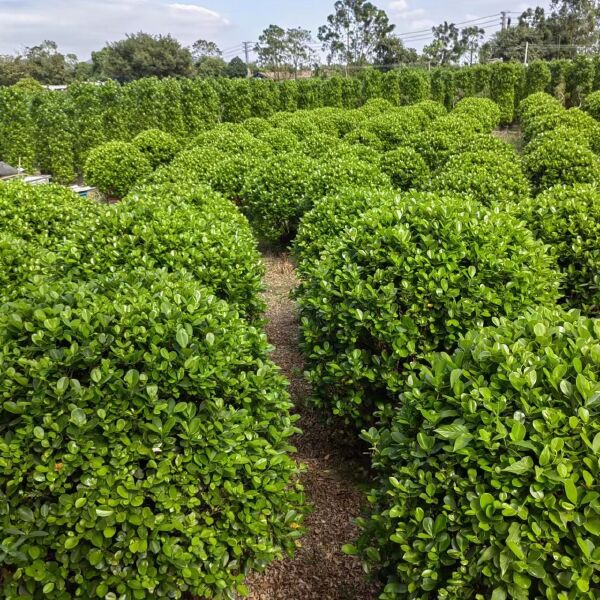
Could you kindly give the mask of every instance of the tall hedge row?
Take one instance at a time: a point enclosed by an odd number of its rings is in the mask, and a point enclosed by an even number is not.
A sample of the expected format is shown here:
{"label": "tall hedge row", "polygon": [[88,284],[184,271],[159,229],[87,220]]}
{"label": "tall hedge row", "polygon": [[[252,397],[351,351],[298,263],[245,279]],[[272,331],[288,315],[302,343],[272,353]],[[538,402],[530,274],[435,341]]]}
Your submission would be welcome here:
{"label": "tall hedge row", "polygon": [[66,93],[34,92],[18,88],[0,88],[0,159],[15,163],[20,160],[28,168],[36,166],[51,173],[60,181],[68,181],[81,172],[89,151],[104,141],[130,141],[144,129],[159,129],[179,138],[190,138],[222,121],[239,122],[251,117],[270,117],[274,112],[325,107],[356,108],[375,98],[383,98],[396,106],[432,99],[451,109],[464,97],[477,96],[491,98],[500,106],[502,123],[512,123],[515,108],[522,99],[532,93],[546,90],[568,106],[580,106],[588,94],[600,86],[596,62],[580,56],[576,61],[535,62],[526,67],[517,63],[484,65],[461,68],[438,68],[431,71],[407,68],[382,73],[374,69],[366,69],[354,78],[311,79],[278,83],[264,80],[208,80],[142,79],[123,86],[110,81],[99,85],[89,83],[73,84]]}

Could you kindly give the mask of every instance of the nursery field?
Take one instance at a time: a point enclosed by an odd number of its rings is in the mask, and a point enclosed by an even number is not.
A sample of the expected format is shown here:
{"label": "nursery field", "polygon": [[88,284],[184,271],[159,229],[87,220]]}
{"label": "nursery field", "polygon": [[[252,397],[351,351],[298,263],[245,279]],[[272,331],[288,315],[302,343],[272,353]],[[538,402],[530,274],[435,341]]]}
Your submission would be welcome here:
{"label": "nursery field", "polygon": [[[31,187],[17,180],[0,184],[0,596],[8,600],[92,598],[127,600],[152,598],[285,600],[600,599],[600,121],[600,93],[587,89],[577,106],[545,91],[556,75],[546,64],[511,82],[511,94],[435,101],[429,91],[409,102],[372,96],[351,107],[325,106],[195,123],[183,134],[148,120],[149,128],[111,139],[82,136],[51,148],[33,134],[31,161],[37,165],[46,151],[73,157],[62,181],[79,174],[114,203],[95,203],[57,184]],[[16,91],[28,104],[20,132],[30,135],[31,115],[59,96],[30,97]],[[110,130],[106,104],[96,114]],[[499,135],[499,128],[510,123],[517,134]],[[47,107],[53,117],[67,114]]]}

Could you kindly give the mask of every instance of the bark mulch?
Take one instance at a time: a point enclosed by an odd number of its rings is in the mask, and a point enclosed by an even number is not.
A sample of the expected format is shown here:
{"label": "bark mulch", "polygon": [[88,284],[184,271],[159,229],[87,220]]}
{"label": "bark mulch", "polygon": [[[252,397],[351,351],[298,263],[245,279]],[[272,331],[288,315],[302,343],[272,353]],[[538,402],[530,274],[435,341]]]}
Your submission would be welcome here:
{"label": "bark mulch", "polygon": [[266,269],[267,332],[270,343],[276,347],[272,357],[290,381],[290,391],[300,418],[299,426],[304,432],[294,442],[298,450],[296,459],[305,465],[306,470],[302,477],[308,500],[313,508],[306,521],[307,531],[294,558],[287,558],[271,565],[265,573],[253,574],[247,582],[250,592],[250,600],[374,600],[378,597],[378,585],[367,581],[358,559],[344,555],[341,551],[342,545],[353,541],[358,531],[354,523],[365,503],[364,464],[355,434],[341,432],[324,424],[323,420],[305,401],[311,391],[302,376],[303,360],[298,348],[298,318],[290,293],[298,283],[289,253],[267,253],[263,256]]}

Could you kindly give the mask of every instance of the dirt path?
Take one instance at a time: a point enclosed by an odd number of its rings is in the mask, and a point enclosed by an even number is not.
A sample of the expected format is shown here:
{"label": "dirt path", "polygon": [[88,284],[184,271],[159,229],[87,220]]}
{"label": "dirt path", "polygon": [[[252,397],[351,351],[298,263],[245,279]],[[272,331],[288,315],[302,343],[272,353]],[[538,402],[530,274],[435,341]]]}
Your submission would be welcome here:
{"label": "dirt path", "polygon": [[324,426],[319,418],[304,402],[310,390],[302,377],[303,361],[298,349],[298,320],[290,292],[298,283],[288,254],[265,254],[264,261],[266,266],[267,333],[270,341],[276,348],[272,357],[290,381],[290,391],[301,419],[298,424],[305,433],[294,441],[298,450],[297,459],[307,466],[303,481],[309,501],[315,510],[307,516],[307,534],[301,539],[302,546],[293,559],[286,559],[272,565],[265,573],[252,576],[248,582],[252,600],[375,600],[378,594],[375,586],[365,581],[363,570],[358,560],[341,554],[341,546],[353,540],[357,531],[352,521],[359,515],[365,496],[359,489],[356,477],[362,470],[355,435],[341,433]]}

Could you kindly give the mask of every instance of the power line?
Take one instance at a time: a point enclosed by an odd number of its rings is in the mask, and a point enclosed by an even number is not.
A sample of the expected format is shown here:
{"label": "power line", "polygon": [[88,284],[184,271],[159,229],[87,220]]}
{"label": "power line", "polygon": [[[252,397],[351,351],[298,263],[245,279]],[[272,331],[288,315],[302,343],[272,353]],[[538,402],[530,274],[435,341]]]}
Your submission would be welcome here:
{"label": "power line", "polygon": [[[500,14],[496,13],[496,14],[486,16],[460,22],[454,23],[456,25],[460,25],[467,24],[490,19],[494,18],[496,19],[500,17]],[[428,29],[418,30],[400,33],[396,34],[400,37],[406,36],[411,34],[415,34],[429,32],[431,31],[431,28]]]}

